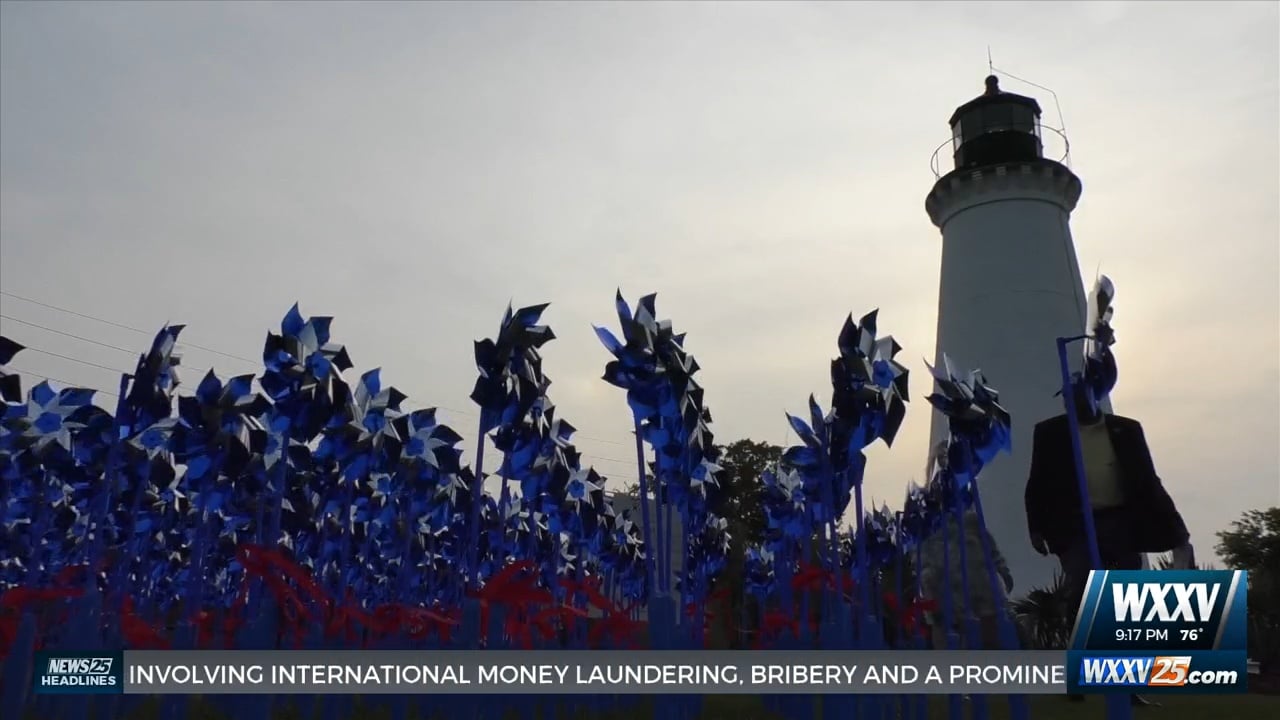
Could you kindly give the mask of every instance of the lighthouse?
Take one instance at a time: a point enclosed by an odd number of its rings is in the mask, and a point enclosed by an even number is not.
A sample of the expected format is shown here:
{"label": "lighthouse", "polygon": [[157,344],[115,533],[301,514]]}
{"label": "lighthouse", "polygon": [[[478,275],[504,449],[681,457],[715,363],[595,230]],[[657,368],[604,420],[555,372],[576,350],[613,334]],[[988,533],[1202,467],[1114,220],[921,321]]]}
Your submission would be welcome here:
{"label": "lighthouse", "polygon": [[[983,94],[959,107],[949,119],[952,135],[949,146],[955,167],[941,175],[926,198],[926,211],[943,236],[935,362],[945,353],[960,369],[980,369],[1012,417],[1012,453],[999,456],[983,470],[978,482],[987,526],[1009,564],[1016,595],[1051,582],[1057,561],[1037,554],[1029,543],[1024,504],[1024,491],[1030,465],[1034,424],[1063,412],[1056,338],[1082,335],[1085,323],[1086,297],[1068,220],[1083,190],[1080,179],[1064,164],[1066,154],[1045,157],[1045,135],[1057,132],[1041,125],[1041,110],[1035,99],[1002,91],[996,76],[989,76]],[[933,413],[931,448],[948,436],[947,418]]]}

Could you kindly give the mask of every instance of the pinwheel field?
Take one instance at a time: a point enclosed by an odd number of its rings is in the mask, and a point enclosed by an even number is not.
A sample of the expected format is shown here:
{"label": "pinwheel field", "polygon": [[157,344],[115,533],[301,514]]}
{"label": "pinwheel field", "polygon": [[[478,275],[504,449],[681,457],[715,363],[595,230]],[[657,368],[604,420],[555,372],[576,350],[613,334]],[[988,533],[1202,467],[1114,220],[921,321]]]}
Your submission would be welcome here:
{"label": "pinwheel field", "polygon": [[[92,404],[92,391],[39,384],[26,389],[6,371],[0,457],[6,511],[0,605],[5,708],[24,707],[39,717],[196,717],[205,712],[248,718],[353,716],[353,698],[184,697],[29,696],[32,653],[40,649],[513,649],[704,648],[714,593],[750,593],[760,602],[758,648],[926,649],[921,614],[935,610],[951,628],[947,648],[980,647],[977,619],[957,616],[963,598],[947,592],[938,608],[922,600],[920,587],[903,587],[903,564],[921,562],[920,544],[966,512],[982,513],[978,474],[1009,442],[1009,417],[980,373],[940,367],[929,403],[951,418],[952,435],[926,487],[909,487],[901,509],[863,507],[862,482],[867,445],[893,441],[909,401],[897,343],[879,335],[875,311],[839,330],[829,409],[810,396],[807,416],[787,418],[800,440],[765,477],[769,540],[749,550],[746,587],[718,587],[728,542],[725,520],[711,513],[719,469],[705,394],[695,378],[698,366],[669,321],[659,321],[652,294],[632,307],[618,294],[619,332],[596,328],[609,354],[603,380],[621,389],[634,418],[642,497],[639,516],[614,512],[605,495],[606,480],[583,463],[573,444],[574,429],[552,406],[538,348],[555,338],[537,306],[506,312],[497,335],[475,345],[481,444],[470,467],[461,462],[460,436],[428,410],[402,412],[403,394],[381,383],[377,369],[356,375],[346,349],[331,338],[331,317],[304,317],[295,305],[264,343],[262,373],[221,379],[211,369],[191,396],[178,397],[180,326],[163,327],[122,384],[114,414]],[[718,699],[661,695],[649,704],[592,696],[569,706],[542,697],[520,702],[518,716],[532,718],[590,711],[591,716],[723,717],[725,712],[779,716],[956,717],[966,702],[976,717],[1030,717],[1026,697],[951,699],[940,706],[921,697],[855,696]],[[514,717],[509,699],[441,697],[426,710],[406,697],[361,701],[361,717]],[[964,542],[955,561],[967,588],[1001,582],[987,547],[983,577],[967,577]],[[1009,650],[1020,646],[1009,614],[1001,611],[1000,643]],[[483,491],[487,460],[503,483],[497,497]],[[22,347],[5,340],[0,363],[9,362]],[[839,529],[851,510],[856,528],[850,536]]]}

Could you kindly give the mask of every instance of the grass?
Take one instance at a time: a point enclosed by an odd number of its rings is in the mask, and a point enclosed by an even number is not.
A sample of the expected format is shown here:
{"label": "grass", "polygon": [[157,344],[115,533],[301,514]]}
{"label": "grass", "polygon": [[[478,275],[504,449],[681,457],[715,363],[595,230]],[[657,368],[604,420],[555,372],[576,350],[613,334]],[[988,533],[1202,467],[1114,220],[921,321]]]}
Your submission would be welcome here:
{"label": "grass", "polygon": [[[1272,720],[1280,716],[1280,696],[1248,695],[1150,697],[1161,706],[1134,708],[1134,720]],[[701,718],[707,720],[798,720],[767,710],[761,698],[753,696],[712,696],[705,699]],[[1084,702],[1072,703],[1059,696],[1031,696],[1031,720],[1106,720],[1104,700],[1100,697],[1087,697]],[[559,713],[543,715],[539,720],[652,720],[655,716],[650,699],[639,696],[619,698],[617,710],[605,711],[566,707]],[[190,720],[236,720],[202,703],[195,703],[184,717]],[[1009,720],[1008,702],[1001,696],[987,696],[991,720]],[[387,710],[356,706],[350,716],[362,720],[388,720],[391,716]],[[945,698],[930,698],[928,720],[948,720],[948,710]],[[158,705],[152,704],[130,714],[129,720],[157,720],[160,716]],[[283,710],[274,714],[275,720],[307,720],[309,715]],[[24,716],[31,720],[64,720],[54,715],[32,711]],[[525,716],[517,709],[524,699],[511,697],[512,720],[522,720]],[[464,715],[455,711],[447,720],[463,720]],[[966,706],[965,718],[972,710]],[[806,712],[801,718],[809,720]]]}

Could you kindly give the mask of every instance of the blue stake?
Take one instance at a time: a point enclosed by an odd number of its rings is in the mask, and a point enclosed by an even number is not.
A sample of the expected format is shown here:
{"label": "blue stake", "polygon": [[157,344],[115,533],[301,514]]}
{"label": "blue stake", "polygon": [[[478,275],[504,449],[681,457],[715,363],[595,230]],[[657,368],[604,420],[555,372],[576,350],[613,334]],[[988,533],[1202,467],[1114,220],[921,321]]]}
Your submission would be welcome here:
{"label": "blue stake", "polygon": [[[1067,349],[1069,343],[1089,338],[1085,335],[1068,338],[1057,338],[1057,344],[1062,382],[1062,394],[1071,436],[1074,467],[1078,488],[1086,538],[1093,570],[1103,570],[1096,533],[1095,521],[1086,476],[1084,472],[1083,454],[1079,432],[1079,420],[1076,413]],[[1106,698],[1107,720],[1130,720],[1132,716],[1132,708],[1129,697],[1123,694],[1108,694]]]}

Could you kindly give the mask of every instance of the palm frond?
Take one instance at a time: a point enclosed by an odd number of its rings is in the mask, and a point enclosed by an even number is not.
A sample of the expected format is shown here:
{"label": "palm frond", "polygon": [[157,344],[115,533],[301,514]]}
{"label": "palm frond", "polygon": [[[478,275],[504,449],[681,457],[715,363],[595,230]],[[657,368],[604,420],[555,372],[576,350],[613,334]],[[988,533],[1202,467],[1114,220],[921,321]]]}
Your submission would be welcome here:
{"label": "palm frond", "polygon": [[1074,626],[1076,611],[1073,595],[1062,572],[1057,572],[1049,585],[1031,590],[1024,596],[1010,604],[1018,623],[1023,626],[1036,649],[1066,649]]}

